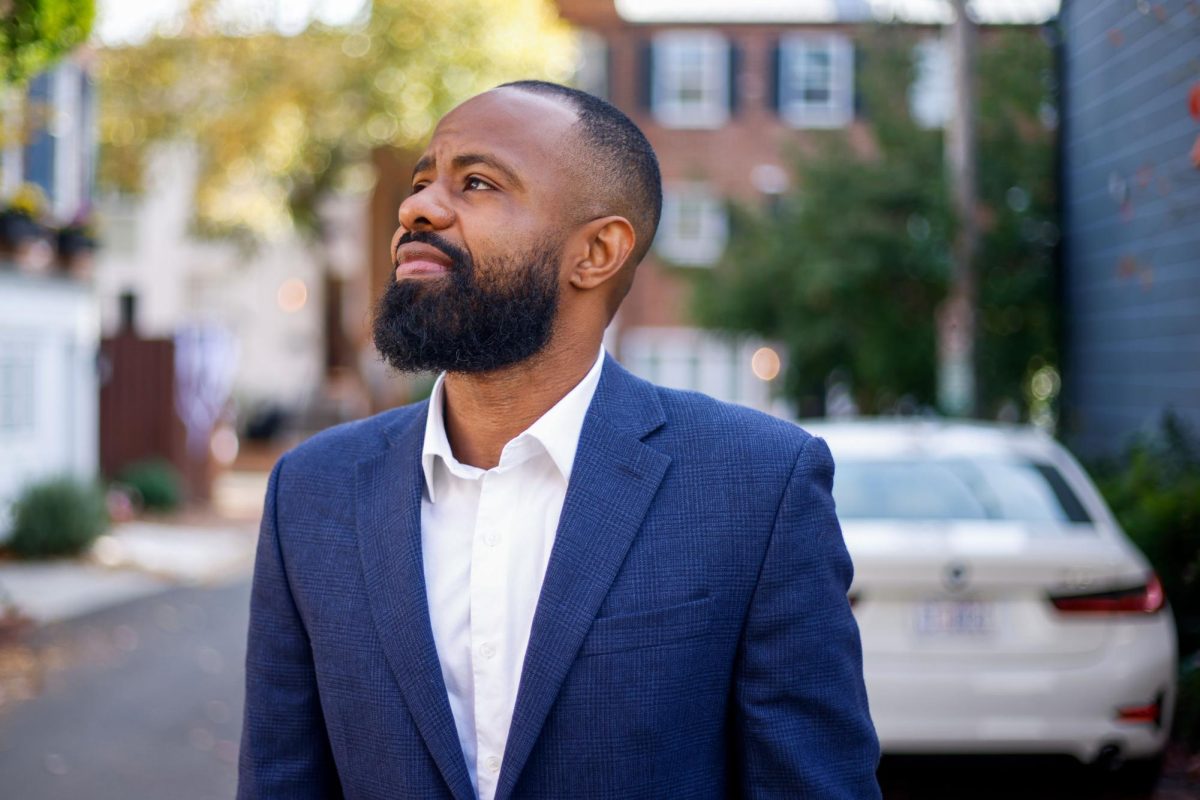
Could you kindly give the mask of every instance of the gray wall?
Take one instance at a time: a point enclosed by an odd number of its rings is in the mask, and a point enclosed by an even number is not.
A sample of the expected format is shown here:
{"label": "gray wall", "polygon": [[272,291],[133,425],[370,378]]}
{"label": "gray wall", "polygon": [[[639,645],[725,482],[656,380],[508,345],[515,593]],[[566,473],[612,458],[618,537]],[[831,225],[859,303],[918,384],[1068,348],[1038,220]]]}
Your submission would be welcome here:
{"label": "gray wall", "polygon": [[1200,434],[1200,170],[1192,165],[1189,153],[1200,132],[1200,123],[1188,113],[1188,91],[1200,78],[1200,7],[1185,0],[1160,0],[1166,19],[1160,19],[1150,2],[1144,15],[1133,0],[1067,0],[1063,5],[1062,156],[1063,188],[1064,432],[1077,450],[1087,456],[1118,451],[1133,433],[1154,426],[1167,408],[1175,409]]}

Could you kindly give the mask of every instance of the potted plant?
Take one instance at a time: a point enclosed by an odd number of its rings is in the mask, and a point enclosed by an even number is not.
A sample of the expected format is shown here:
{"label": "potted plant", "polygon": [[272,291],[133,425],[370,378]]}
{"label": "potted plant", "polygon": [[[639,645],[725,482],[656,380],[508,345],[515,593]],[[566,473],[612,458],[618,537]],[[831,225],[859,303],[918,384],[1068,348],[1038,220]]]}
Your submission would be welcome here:
{"label": "potted plant", "polygon": [[60,269],[77,274],[85,273],[90,267],[93,253],[97,244],[94,220],[89,208],[84,207],[73,220],[57,230],[56,237],[56,259]]}
{"label": "potted plant", "polygon": [[45,198],[40,188],[33,184],[23,184],[16,192],[0,209],[0,258],[19,263],[23,261],[26,254],[33,245],[44,237],[44,229],[38,220],[45,208]]}

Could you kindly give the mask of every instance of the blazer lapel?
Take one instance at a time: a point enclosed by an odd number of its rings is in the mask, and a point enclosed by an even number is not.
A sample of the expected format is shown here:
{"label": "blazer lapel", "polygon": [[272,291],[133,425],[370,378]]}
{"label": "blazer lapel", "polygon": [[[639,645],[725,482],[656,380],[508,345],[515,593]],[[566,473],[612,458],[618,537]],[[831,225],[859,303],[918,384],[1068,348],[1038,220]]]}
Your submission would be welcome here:
{"label": "blazer lapel", "polygon": [[533,623],[495,800],[509,798],[585,636],[618,571],[670,463],[670,458],[640,440],[663,423],[664,415],[653,387],[630,376],[609,357],[582,430],[577,454]]}
{"label": "blazer lapel", "polygon": [[417,411],[395,435],[393,446],[376,457],[359,462],[357,474],[357,516],[361,562],[372,615],[384,651],[416,725],[453,795],[460,800],[472,800],[474,795],[448,699],[432,633],[422,561],[420,515],[423,481],[421,461],[425,414]]}

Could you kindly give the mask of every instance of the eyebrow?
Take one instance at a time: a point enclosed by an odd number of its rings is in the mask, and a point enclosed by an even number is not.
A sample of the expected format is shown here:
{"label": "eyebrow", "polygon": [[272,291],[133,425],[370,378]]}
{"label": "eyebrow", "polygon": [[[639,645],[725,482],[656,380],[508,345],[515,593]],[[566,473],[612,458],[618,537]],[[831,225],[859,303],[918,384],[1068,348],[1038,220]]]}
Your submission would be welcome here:
{"label": "eyebrow", "polygon": [[[487,154],[479,153],[466,153],[455,156],[451,161],[451,167],[455,170],[461,170],[474,165],[481,164],[489,167],[500,173],[515,188],[520,189],[524,188],[523,183],[514,171],[500,160]],[[436,162],[432,156],[424,156],[416,164],[413,172],[414,178],[418,173],[435,168]]]}

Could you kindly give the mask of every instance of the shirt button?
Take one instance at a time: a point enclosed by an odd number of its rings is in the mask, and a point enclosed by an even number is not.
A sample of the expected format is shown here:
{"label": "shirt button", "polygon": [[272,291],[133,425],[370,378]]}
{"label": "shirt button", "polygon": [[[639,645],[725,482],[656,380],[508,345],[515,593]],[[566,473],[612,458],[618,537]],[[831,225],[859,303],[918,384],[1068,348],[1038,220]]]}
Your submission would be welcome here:
{"label": "shirt button", "polygon": [[489,756],[485,761],[487,768],[490,772],[495,773],[499,771],[501,764],[501,760],[496,756]]}
{"label": "shirt button", "polygon": [[480,654],[486,659],[490,659],[496,655],[496,648],[491,642],[485,642],[480,647]]}
{"label": "shirt button", "polygon": [[486,545],[491,546],[495,546],[499,540],[498,534],[493,531],[488,531],[484,536],[484,541]]}

